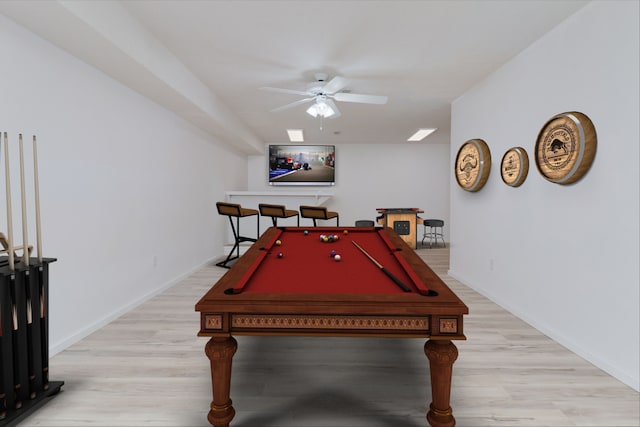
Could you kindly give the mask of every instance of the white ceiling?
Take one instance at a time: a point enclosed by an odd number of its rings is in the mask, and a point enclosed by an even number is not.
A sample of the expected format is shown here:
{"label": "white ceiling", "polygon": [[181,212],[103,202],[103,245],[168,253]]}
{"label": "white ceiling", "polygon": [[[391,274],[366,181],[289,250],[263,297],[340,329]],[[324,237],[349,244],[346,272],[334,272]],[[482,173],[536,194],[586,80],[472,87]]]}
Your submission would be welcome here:
{"label": "white ceiling", "polygon": [[[439,130],[424,141],[449,142],[450,103],[586,4],[576,0],[322,1],[300,0],[270,1],[141,0],[137,1],[0,1],[1,13],[171,110],[245,153],[261,153],[265,143],[287,142],[285,128],[304,128],[306,143],[402,143],[419,128],[436,126]],[[389,96],[386,106],[338,102],[342,117],[325,120],[321,132],[319,120],[305,114],[305,105],[272,114],[269,110],[300,99],[294,95],[265,92],[258,88],[268,86],[304,90],[317,71],[349,78],[348,91]]]}

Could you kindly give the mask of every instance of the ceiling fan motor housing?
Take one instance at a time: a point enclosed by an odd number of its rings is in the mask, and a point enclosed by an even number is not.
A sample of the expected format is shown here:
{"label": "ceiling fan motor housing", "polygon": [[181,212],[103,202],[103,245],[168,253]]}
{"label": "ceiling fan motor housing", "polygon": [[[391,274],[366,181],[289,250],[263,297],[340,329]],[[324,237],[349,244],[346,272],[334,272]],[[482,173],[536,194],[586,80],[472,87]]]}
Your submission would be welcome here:
{"label": "ceiling fan motor housing", "polygon": [[311,93],[315,95],[319,94],[322,92],[322,88],[324,87],[326,79],[328,75],[324,73],[315,73],[314,76],[316,80],[316,81],[308,84],[307,87],[307,92]]}

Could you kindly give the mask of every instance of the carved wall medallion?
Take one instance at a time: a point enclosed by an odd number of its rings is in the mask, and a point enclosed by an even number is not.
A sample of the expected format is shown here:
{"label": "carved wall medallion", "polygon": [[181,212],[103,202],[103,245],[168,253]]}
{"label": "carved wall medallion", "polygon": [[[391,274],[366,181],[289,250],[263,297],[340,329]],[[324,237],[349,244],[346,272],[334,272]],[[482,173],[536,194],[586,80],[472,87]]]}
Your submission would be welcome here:
{"label": "carved wall medallion", "polygon": [[501,176],[504,183],[513,187],[518,187],[525,181],[528,174],[529,166],[529,160],[527,152],[521,147],[513,147],[506,152],[501,161]]}
{"label": "carved wall medallion", "polygon": [[481,139],[471,139],[462,145],[457,154],[455,164],[455,173],[456,179],[461,188],[467,191],[474,192],[478,191],[483,187],[487,180],[490,172],[491,164],[491,158],[490,151],[485,141]]}
{"label": "carved wall medallion", "polygon": [[546,123],[538,134],[535,150],[536,166],[544,178],[552,182],[560,184],[570,184],[580,179],[589,169],[595,156],[597,138],[594,125],[587,116],[579,112],[566,112],[555,116]]}

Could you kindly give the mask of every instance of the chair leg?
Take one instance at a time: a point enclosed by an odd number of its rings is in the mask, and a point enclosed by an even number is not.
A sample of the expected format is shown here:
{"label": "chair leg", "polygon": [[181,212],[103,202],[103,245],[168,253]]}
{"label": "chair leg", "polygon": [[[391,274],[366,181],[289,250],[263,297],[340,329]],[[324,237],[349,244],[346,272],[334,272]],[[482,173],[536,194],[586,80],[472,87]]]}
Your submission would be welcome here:
{"label": "chair leg", "polygon": [[[230,263],[229,262],[239,258],[240,256],[240,243],[247,241],[252,242],[256,242],[257,238],[244,237],[240,235],[240,217],[236,217],[236,223],[235,227],[231,216],[228,216],[234,237],[234,245],[224,261],[217,263],[216,262],[216,266],[227,268],[232,268],[226,264]],[[258,238],[259,236],[259,216],[258,214],[257,227]]]}
{"label": "chair leg", "polygon": [[432,248],[434,236],[434,227],[430,226],[429,230],[429,248]]}
{"label": "chair leg", "polygon": [[429,248],[430,250],[433,246],[433,227],[429,227]]}
{"label": "chair leg", "polygon": [[[235,260],[235,259],[239,258],[239,245],[240,241],[239,234],[239,217],[237,217],[237,221],[238,225],[237,229],[235,227],[231,216],[228,216],[234,237],[234,245],[224,261],[215,264],[217,266],[225,268],[231,268],[227,264],[231,261]],[[236,251],[236,255],[234,257],[234,251]]]}

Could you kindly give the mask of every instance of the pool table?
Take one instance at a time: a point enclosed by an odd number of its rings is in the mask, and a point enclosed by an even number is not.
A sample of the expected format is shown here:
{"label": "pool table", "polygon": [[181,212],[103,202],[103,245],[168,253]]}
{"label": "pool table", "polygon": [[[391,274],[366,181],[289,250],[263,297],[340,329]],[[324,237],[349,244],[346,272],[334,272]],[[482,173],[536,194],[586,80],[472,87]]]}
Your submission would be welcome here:
{"label": "pool table", "polygon": [[210,337],[204,349],[210,361],[213,397],[208,416],[209,422],[215,427],[228,426],[235,414],[230,395],[232,357],[238,347],[233,335],[280,336],[284,335],[370,337],[427,338],[424,350],[430,364],[432,399],[426,418],[432,427],[450,427],[455,425],[450,402],[452,367],[459,353],[452,340],[464,340],[463,317],[469,309],[392,229],[379,227],[270,227],[218,282],[200,299],[195,308],[200,314],[200,336]]}

